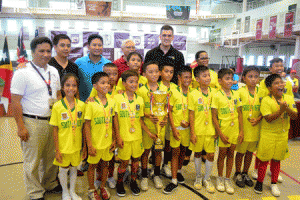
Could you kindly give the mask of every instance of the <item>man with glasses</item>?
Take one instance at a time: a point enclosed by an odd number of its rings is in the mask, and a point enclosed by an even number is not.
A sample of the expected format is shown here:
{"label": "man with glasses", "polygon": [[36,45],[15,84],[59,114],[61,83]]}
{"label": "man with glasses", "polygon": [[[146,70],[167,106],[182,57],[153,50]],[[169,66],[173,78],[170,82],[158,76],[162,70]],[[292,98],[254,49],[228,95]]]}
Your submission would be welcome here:
{"label": "man with glasses", "polygon": [[158,47],[157,47],[147,52],[146,56],[145,57],[145,63],[149,62],[150,61],[158,61],[160,65],[163,63],[170,63],[174,65],[174,73],[173,77],[171,81],[175,83],[177,83],[177,75],[180,70],[185,63],[183,54],[179,51],[174,48],[171,44],[174,38],[174,32],[173,28],[169,25],[164,25],[161,29],[159,39],[160,37],[161,43]]}

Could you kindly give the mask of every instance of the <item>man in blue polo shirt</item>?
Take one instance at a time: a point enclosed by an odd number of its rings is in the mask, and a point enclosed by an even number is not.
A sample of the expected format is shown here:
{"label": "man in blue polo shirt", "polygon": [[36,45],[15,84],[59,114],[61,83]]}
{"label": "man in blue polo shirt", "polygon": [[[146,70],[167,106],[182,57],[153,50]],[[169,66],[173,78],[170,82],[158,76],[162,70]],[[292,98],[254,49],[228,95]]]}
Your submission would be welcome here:
{"label": "man in blue polo shirt", "polygon": [[88,41],[88,45],[89,53],[88,55],[78,59],[74,62],[78,65],[79,69],[79,73],[78,71],[80,81],[79,90],[80,94],[80,98],[82,101],[86,101],[86,100],[89,96],[93,86],[92,87],[91,78],[94,73],[103,71],[103,66],[107,63],[108,63],[112,62],[102,56],[103,50],[103,39],[100,35],[96,34],[93,34],[89,36]]}

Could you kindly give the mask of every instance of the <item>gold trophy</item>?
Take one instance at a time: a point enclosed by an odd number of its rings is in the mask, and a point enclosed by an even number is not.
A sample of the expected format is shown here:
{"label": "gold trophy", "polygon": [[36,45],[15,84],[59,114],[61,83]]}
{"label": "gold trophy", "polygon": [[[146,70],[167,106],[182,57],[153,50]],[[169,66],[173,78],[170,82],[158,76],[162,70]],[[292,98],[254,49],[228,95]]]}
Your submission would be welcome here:
{"label": "gold trophy", "polygon": [[160,125],[160,122],[164,120],[167,115],[169,111],[169,101],[171,94],[170,92],[158,90],[157,91],[151,92],[149,93],[150,99],[150,106],[151,114],[152,114],[158,118],[159,120],[155,127],[156,127],[157,135],[157,140],[155,141],[154,150],[158,151],[162,151],[164,147],[163,141],[162,140],[160,136],[161,136],[161,132],[162,128]]}

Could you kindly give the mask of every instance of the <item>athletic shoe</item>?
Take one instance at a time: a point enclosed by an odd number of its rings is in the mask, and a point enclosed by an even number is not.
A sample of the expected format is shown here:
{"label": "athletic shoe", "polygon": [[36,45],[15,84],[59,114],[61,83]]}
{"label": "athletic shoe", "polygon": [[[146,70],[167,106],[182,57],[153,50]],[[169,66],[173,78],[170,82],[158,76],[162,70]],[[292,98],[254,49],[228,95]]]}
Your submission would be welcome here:
{"label": "athletic shoe", "polygon": [[248,187],[252,187],[254,184],[250,177],[249,177],[247,173],[243,173],[242,175],[245,185],[250,186]]}
{"label": "athletic shoe", "polygon": [[194,181],[194,186],[196,190],[200,190],[202,187],[202,177],[201,176],[197,176],[195,182]]}
{"label": "athletic shoe", "polygon": [[123,182],[119,183],[118,182],[116,186],[117,194],[118,196],[123,197],[126,195],[126,191],[125,191]]}
{"label": "athletic shoe", "polygon": [[271,192],[273,196],[278,197],[280,196],[280,191],[277,185],[278,184],[271,184]]}
{"label": "athletic shoe", "polygon": [[142,178],[141,184],[141,188],[143,191],[147,191],[148,189],[148,178]]}
{"label": "athletic shoe", "polygon": [[255,187],[254,188],[254,192],[258,194],[262,194],[263,188],[263,183],[258,181],[257,180]]}
{"label": "athletic shoe", "polygon": [[114,178],[112,177],[111,177],[107,179],[107,181],[109,188],[114,189],[116,186],[116,182]]}
{"label": "athletic shoe", "polygon": [[217,177],[217,185],[216,189],[221,192],[224,192],[225,190],[224,180],[223,177]]}
{"label": "athletic shoe", "polygon": [[168,194],[172,193],[178,186],[178,183],[176,186],[174,183],[170,182],[165,188],[163,191],[163,193]]}
{"label": "athletic shoe", "polygon": [[110,194],[108,190],[104,187],[105,188],[100,188],[100,193],[102,200],[109,200],[111,195]]}
{"label": "athletic shoe", "polygon": [[98,194],[96,190],[92,189],[93,190],[88,190],[88,196],[90,200],[101,200],[101,198]]}
{"label": "athletic shoe", "polygon": [[[278,177],[278,181],[276,182],[282,183],[283,182],[283,178],[279,173]],[[271,171],[269,171],[268,174],[270,176],[272,176]]]}
{"label": "athletic shoe", "polygon": [[130,184],[130,188],[132,192],[132,194],[136,196],[140,195],[140,188],[138,186],[137,181],[131,181]]}
{"label": "athletic shoe", "polygon": [[155,186],[157,189],[161,189],[163,186],[163,184],[161,178],[158,176],[154,176],[154,182]]}
{"label": "athletic shoe", "polygon": [[178,183],[184,183],[185,179],[181,173],[177,173],[177,177]]}
{"label": "athletic shoe", "polygon": [[169,166],[168,165],[164,165],[162,169],[162,173],[164,174],[169,178],[173,177],[172,176],[171,170]]}
{"label": "athletic shoe", "polygon": [[94,181],[94,185],[96,189],[96,190],[100,188],[101,182],[100,180],[96,180]]}
{"label": "athletic shoe", "polygon": [[252,178],[255,180],[257,180],[258,176],[258,170],[256,169],[255,168],[252,172]]}
{"label": "athletic shoe", "polygon": [[83,199],[74,192],[75,191],[70,191],[70,195],[72,200],[81,200]]}
{"label": "athletic shoe", "polygon": [[231,179],[225,179],[225,188],[227,193],[229,194],[233,194],[234,192],[233,184],[232,183]]}
{"label": "athletic shoe", "polygon": [[62,200],[71,200],[71,196],[70,196],[69,192],[62,192]]}
{"label": "athletic shoe", "polygon": [[235,182],[238,187],[243,188],[245,187],[245,183],[243,177],[241,173],[235,173],[234,178]]}
{"label": "athletic shoe", "polygon": [[214,193],[215,192],[215,188],[211,181],[210,177],[209,179],[203,181],[203,185],[206,189],[206,191],[210,193]]}

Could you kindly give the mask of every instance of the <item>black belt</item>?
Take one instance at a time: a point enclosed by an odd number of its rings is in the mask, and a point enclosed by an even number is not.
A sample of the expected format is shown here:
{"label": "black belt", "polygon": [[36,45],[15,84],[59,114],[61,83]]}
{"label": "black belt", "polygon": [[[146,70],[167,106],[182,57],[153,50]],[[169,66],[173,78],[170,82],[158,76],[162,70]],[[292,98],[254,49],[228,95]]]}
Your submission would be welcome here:
{"label": "black belt", "polygon": [[22,115],[29,118],[30,118],[42,120],[50,120],[50,117],[42,117],[34,115],[24,114]]}

